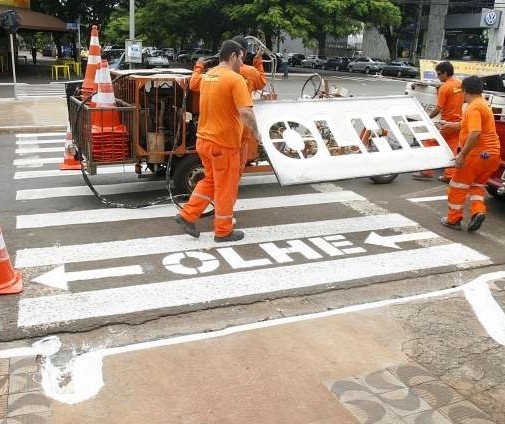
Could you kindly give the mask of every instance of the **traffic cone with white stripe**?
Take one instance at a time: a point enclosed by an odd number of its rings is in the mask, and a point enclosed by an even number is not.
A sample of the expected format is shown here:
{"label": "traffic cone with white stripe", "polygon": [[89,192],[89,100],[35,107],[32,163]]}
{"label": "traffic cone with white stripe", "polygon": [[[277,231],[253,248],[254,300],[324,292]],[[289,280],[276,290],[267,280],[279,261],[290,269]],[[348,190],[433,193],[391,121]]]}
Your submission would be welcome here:
{"label": "traffic cone with white stripe", "polygon": [[75,159],[76,153],[76,149],[73,143],[73,139],[70,126],[70,122],[67,125],[66,139],[65,140],[64,157],[63,162],[59,164],[59,170],[81,170],[81,165],[79,161]]}
{"label": "traffic cone with white stripe", "polygon": [[1,226],[0,228],[0,295],[13,294],[19,293],[23,290],[22,281],[22,275],[20,271],[13,269],[6,246],[4,241]]}
{"label": "traffic cone with white stripe", "polygon": [[114,110],[116,107],[116,102],[111,78],[107,60],[102,60],[99,68],[96,73],[96,82],[98,87],[98,91],[92,98],[90,105],[93,108],[103,108],[109,110],[97,111],[92,111],[92,124],[101,128],[113,128],[121,125],[120,116],[118,110]]}
{"label": "traffic cone with white stripe", "polygon": [[87,63],[84,80],[81,89],[82,94],[83,98],[87,97],[96,92],[97,88],[97,84],[95,81],[96,71],[100,68],[101,56],[101,49],[99,44],[98,29],[97,25],[93,25],[91,33],[90,46],[89,46]]}

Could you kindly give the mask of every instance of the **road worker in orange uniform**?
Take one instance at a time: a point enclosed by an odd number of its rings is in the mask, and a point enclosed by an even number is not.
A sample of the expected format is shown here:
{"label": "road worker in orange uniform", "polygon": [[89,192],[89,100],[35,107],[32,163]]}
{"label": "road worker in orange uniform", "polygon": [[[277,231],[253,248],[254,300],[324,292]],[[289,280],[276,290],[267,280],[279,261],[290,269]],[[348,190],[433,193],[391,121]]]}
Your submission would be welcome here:
{"label": "road worker in orange uniform", "polygon": [[[435,69],[439,79],[443,84],[439,87],[437,97],[437,103],[434,110],[429,114],[430,118],[434,118],[440,114],[442,121],[460,123],[462,114],[462,108],[464,101],[464,97],[461,86],[461,80],[454,78],[454,67],[450,62],[445,61],[437,64]],[[458,131],[451,128],[446,128],[441,131],[442,135],[454,154],[456,154],[459,142],[459,135]],[[418,180],[431,180],[434,174],[434,170],[427,170],[412,174],[412,178]],[[445,169],[443,174],[439,178],[440,182],[449,183],[454,174],[455,169],[451,167]]]}
{"label": "road worker in orange uniform", "polygon": [[484,187],[491,174],[498,168],[500,161],[500,143],[496,132],[494,117],[490,106],[482,96],[483,88],[482,79],[476,76],[471,76],[463,79],[462,86],[466,102],[468,106],[463,115],[461,123],[441,122],[442,128],[460,129],[459,136],[459,142],[462,147],[455,157],[455,172],[448,189],[448,215],[441,218],[441,224],[452,229],[461,230],[461,222],[463,218],[463,208],[468,196],[470,201],[471,218],[466,230],[472,232],[478,230],[481,226],[486,216],[486,207],[484,201],[485,191]]}
{"label": "road worker in orange uniform", "polygon": [[233,230],[233,209],[237,198],[241,164],[240,153],[241,137],[245,126],[249,128],[257,139],[261,140],[252,108],[252,100],[245,81],[238,73],[243,62],[244,52],[241,45],[230,39],[223,43],[219,56],[220,64],[204,74],[194,72],[192,76],[199,78],[200,104],[200,112],[197,133],[196,149],[204,167],[205,176],[197,184],[190,198],[175,219],[185,232],[196,238],[200,235],[195,223],[212,200],[215,208],[214,225],[214,241],[219,242],[237,241],[244,238],[244,231]]}
{"label": "road worker in orange uniform", "polygon": [[[266,79],[263,64],[262,55],[263,53],[260,48],[256,53],[253,59],[253,66],[242,63],[239,72],[246,81],[249,92],[252,98],[253,92],[264,89],[266,83]],[[241,173],[246,164],[249,154],[253,157],[257,157],[258,153],[258,142],[249,129],[245,127],[243,132],[241,144]],[[199,59],[194,66],[193,73],[190,83],[190,89],[193,91],[199,91],[200,81],[206,69],[209,59]],[[231,39],[242,46],[244,53],[244,58],[247,53],[248,43],[244,36],[236,36]]]}

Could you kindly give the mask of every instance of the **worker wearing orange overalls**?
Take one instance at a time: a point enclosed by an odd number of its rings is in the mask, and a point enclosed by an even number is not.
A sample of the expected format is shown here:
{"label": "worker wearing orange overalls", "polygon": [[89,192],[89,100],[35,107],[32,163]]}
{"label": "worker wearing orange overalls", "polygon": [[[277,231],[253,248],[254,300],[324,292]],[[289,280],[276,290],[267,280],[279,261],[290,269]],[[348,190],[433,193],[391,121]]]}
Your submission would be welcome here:
{"label": "worker wearing orange overalls", "polygon": [[215,208],[214,225],[214,241],[219,242],[237,241],[244,238],[244,232],[233,229],[233,209],[237,198],[241,164],[240,153],[241,139],[244,125],[250,128],[255,137],[260,139],[254,114],[252,110],[252,100],[245,81],[238,73],[239,69],[243,62],[244,53],[241,45],[229,39],[223,43],[219,57],[219,65],[211,69],[203,76],[198,72],[200,97],[196,150],[204,167],[205,176],[197,184],[190,198],[175,219],[186,233],[196,238],[200,235],[195,223],[212,200]]}
{"label": "worker wearing orange overalls", "polygon": [[460,124],[448,122],[441,122],[442,128],[460,129],[459,136],[459,142],[462,147],[460,152],[455,157],[455,172],[448,189],[448,215],[441,218],[441,224],[452,229],[460,230],[463,217],[463,206],[468,196],[470,201],[471,218],[466,230],[471,232],[479,229],[486,217],[486,207],[484,201],[485,191],[484,187],[491,174],[498,168],[500,161],[500,143],[496,131],[493,113],[487,101],[482,97],[483,87],[482,79],[476,76],[470,76],[463,80],[462,84],[465,100],[468,105]]}
{"label": "worker wearing orange overalls", "polygon": [[[263,66],[262,53],[261,49],[259,49],[253,59],[253,65],[242,64],[239,71],[246,81],[249,92],[251,96],[254,91],[261,90],[266,86],[266,79]],[[241,170],[242,172],[249,156],[255,158],[258,154],[258,142],[249,129],[245,127],[243,132],[241,144]],[[199,90],[200,81],[205,70],[207,60],[203,59],[197,61],[194,67],[192,76],[190,80],[190,88],[193,92]],[[235,36],[232,40],[236,42],[242,46],[245,56],[247,52],[248,43],[244,36]]]}
{"label": "worker wearing orange overalls", "polygon": [[[460,122],[462,114],[462,108],[464,101],[464,96],[461,87],[461,81],[455,78],[453,65],[448,60],[437,64],[435,68],[438,78],[443,84],[439,87],[437,97],[437,103],[434,110],[429,114],[430,118],[433,118],[440,114],[442,121],[449,122]],[[442,135],[454,154],[456,154],[459,142],[459,138],[458,131],[451,128],[446,128],[441,130]],[[426,170],[412,174],[412,178],[418,180],[431,180],[434,174],[434,170]],[[445,169],[443,174],[439,178],[440,182],[448,183],[454,175],[455,169],[451,167]]]}

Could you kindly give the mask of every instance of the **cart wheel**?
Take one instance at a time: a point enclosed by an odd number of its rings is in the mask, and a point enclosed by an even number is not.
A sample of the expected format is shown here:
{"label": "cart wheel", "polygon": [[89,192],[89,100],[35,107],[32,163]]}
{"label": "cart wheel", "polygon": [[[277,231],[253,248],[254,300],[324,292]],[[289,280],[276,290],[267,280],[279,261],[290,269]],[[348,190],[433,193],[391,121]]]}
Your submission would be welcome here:
{"label": "cart wheel", "polygon": [[490,184],[487,184],[486,187],[487,192],[496,199],[505,200],[505,195],[500,194],[498,193],[498,189],[497,187]]}
{"label": "cart wheel", "polygon": [[392,174],[387,174],[375,176],[370,177],[373,183],[378,184],[388,184],[395,180],[397,178],[398,174],[394,173]]}
{"label": "cart wheel", "polygon": [[317,73],[312,75],[307,79],[302,88],[301,95],[301,99],[315,98],[320,92],[322,81],[322,77]]}
{"label": "cart wheel", "polygon": [[204,169],[199,157],[196,155],[192,154],[183,158],[177,162],[173,175],[173,179],[176,192],[182,194],[190,194],[194,189],[198,181],[204,177]]}

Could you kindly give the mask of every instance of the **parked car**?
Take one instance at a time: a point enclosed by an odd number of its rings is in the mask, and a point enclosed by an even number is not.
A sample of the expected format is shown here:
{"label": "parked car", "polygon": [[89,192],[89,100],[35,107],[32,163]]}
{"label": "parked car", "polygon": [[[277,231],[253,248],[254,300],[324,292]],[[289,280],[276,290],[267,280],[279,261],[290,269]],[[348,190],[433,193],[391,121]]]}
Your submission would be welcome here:
{"label": "parked car", "polygon": [[354,71],[363,72],[367,74],[372,73],[382,72],[381,71],[385,63],[379,59],[368,57],[360,57],[349,63],[348,68],[350,72],[356,72]]}
{"label": "parked car", "polygon": [[323,69],[330,70],[335,70],[342,71],[347,70],[347,67],[351,60],[350,58],[344,57],[332,57],[327,60],[327,61],[322,67]]}
{"label": "parked car", "polygon": [[190,56],[193,50],[194,49],[181,49],[177,52],[176,59],[178,62],[182,62],[186,60],[186,56]]}
{"label": "parked car", "polygon": [[153,50],[146,56],[145,65],[150,68],[155,67],[168,67],[169,65],[169,60],[165,54],[162,50]]}
{"label": "parked car", "polygon": [[304,54],[296,53],[288,53],[287,61],[289,66],[294,66],[292,67],[298,66],[302,66],[302,62],[305,58],[305,56]]}
{"label": "parked car", "polygon": [[382,65],[382,75],[391,75],[399,77],[407,76],[408,77],[415,77],[419,76],[419,69],[412,64],[408,62],[404,61],[395,61],[390,63]]}
{"label": "parked car", "polygon": [[207,49],[197,49],[192,52],[190,58],[190,63],[194,64],[199,58],[204,58],[209,57],[213,55],[213,53],[211,50]]}
{"label": "parked car", "polygon": [[175,60],[175,50],[172,48],[164,48],[160,49],[162,50],[164,54],[168,59],[172,61]]}
{"label": "parked car", "polygon": [[322,67],[326,62],[327,61],[327,57],[326,56],[318,55],[308,55],[306,59],[302,60],[302,67],[308,67],[313,68],[313,69]]}

